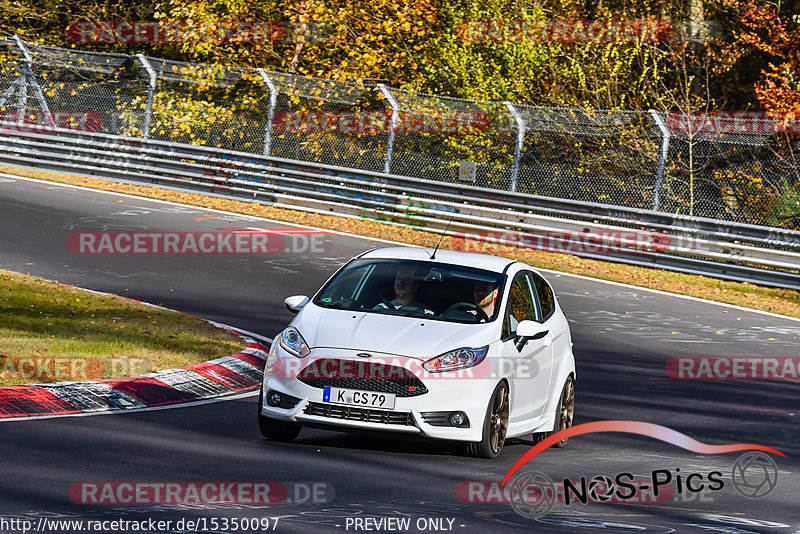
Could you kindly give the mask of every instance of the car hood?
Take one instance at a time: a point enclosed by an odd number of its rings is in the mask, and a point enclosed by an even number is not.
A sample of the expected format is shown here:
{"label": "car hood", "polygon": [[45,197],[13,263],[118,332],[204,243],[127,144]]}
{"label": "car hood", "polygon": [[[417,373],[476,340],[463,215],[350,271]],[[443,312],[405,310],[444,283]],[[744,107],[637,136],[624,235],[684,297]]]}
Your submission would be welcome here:
{"label": "car hood", "polygon": [[499,337],[499,323],[466,324],[366,312],[325,309],[309,303],[300,313],[292,324],[298,329],[310,348],[334,348],[355,350],[368,352],[372,351],[426,360],[451,350],[463,347],[479,347],[487,345]]}

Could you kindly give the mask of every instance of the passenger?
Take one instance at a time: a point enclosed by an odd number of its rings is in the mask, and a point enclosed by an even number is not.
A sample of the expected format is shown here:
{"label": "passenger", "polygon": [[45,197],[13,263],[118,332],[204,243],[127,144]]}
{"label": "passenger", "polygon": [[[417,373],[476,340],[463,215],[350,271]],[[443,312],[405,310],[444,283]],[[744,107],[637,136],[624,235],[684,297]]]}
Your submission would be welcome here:
{"label": "passenger", "polygon": [[485,312],[488,318],[492,317],[494,313],[496,301],[499,290],[499,284],[495,282],[483,281],[476,281],[474,288],[474,303],[478,306]]}

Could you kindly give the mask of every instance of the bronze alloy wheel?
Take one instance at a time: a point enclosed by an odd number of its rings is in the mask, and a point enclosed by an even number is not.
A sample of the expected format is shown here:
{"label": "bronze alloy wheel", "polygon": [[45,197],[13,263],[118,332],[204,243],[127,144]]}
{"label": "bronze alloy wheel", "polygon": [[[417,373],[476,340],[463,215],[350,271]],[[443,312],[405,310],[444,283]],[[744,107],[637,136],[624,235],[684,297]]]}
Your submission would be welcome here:
{"label": "bronze alloy wheel", "polygon": [[491,459],[498,456],[503,447],[508,429],[509,407],[508,385],[504,382],[500,382],[496,387],[490,399],[484,421],[481,442],[471,443],[467,446],[467,453],[471,456]]}
{"label": "bronze alloy wheel", "polygon": [[504,443],[508,426],[509,409],[508,396],[508,392],[506,387],[503,383],[496,393],[491,416],[490,427],[490,444],[493,452],[496,456],[502,448]]}

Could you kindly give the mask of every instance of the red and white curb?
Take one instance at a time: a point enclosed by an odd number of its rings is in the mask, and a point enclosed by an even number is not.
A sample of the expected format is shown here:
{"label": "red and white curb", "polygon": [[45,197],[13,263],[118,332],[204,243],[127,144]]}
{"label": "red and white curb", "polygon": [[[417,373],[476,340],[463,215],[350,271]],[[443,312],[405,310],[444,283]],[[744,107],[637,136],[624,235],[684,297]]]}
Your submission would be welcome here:
{"label": "red and white curb", "polygon": [[140,376],[105,379],[81,382],[64,382],[19,386],[0,387],[0,422],[22,418],[127,411],[189,403],[228,396],[252,390],[260,385],[269,347],[231,329],[235,333],[245,336],[248,348],[236,354],[181,368],[164,370]]}

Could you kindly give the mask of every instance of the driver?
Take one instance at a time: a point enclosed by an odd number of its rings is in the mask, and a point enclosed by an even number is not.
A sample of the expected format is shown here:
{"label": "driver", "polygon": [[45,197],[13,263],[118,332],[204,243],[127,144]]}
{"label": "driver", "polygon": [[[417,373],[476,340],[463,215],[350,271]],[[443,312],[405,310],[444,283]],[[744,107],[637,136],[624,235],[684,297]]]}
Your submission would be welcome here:
{"label": "driver", "polygon": [[492,318],[494,311],[499,289],[499,284],[494,282],[484,281],[476,281],[474,288],[474,303],[478,306],[485,312],[488,318]]}
{"label": "driver", "polygon": [[[413,308],[413,311],[427,315],[434,315],[434,311],[427,306],[415,300],[415,296],[420,285],[419,281],[415,278],[415,268],[412,266],[401,266],[397,272],[394,283],[395,299],[389,302],[394,309],[407,308]],[[379,303],[372,309],[388,309],[387,305],[383,303]]]}

